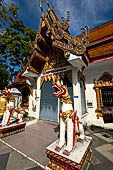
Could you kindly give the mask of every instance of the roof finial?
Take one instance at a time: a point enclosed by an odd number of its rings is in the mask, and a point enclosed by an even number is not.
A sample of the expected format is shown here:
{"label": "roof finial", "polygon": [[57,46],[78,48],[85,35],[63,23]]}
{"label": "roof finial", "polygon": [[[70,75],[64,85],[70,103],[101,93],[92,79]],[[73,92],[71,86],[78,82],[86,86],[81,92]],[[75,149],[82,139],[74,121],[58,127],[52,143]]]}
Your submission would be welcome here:
{"label": "roof finial", "polygon": [[69,26],[70,16],[70,11],[67,11],[67,21],[65,17],[63,17],[61,18],[63,22],[63,28],[64,30],[68,30]]}
{"label": "roof finial", "polygon": [[50,10],[50,6],[48,0],[46,0],[46,1],[48,8],[48,12]]}
{"label": "roof finial", "polygon": [[42,17],[44,17],[44,11],[42,5],[43,0],[40,0],[40,8],[42,12]]}

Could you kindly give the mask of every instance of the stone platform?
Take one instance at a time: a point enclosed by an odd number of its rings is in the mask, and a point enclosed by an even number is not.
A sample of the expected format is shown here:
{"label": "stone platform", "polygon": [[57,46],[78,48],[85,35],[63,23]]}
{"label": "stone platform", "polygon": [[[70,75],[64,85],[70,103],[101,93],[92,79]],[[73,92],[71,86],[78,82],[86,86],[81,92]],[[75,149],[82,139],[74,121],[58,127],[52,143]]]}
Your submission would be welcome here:
{"label": "stone platform", "polygon": [[7,136],[12,135],[25,130],[26,123],[24,122],[20,122],[22,123],[14,123],[7,126],[0,127],[0,138],[6,137]]}
{"label": "stone platform", "polygon": [[76,147],[74,151],[68,156],[64,155],[63,153],[63,149],[59,152],[55,151],[55,149],[54,149],[56,146],[58,142],[59,141],[56,141],[50,145],[46,148],[46,153],[50,160],[47,167],[46,166],[46,170],[52,169],[55,170],[53,169],[64,170],[84,170],[88,169],[89,164],[91,159],[92,154],[91,153],[91,148],[92,138],[90,137],[85,137],[85,139],[83,143],[82,142],[78,142],[76,143]]}

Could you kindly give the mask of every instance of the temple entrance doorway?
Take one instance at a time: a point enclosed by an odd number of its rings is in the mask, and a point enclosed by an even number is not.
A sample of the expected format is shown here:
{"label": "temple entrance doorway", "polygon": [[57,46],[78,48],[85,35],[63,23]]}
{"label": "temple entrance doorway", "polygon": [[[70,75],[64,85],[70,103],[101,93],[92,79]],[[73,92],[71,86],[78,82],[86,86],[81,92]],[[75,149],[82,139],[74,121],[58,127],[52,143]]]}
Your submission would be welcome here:
{"label": "temple entrance doorway", "polygon": [[[58,110],[58,98],[54,96],[53,95],[54,89],[53,91],[52,85],[53,81],[51,80],[52,81],[47,81],[46,83],[45,79],[41,88],[41,93],[40,108],[40,120],[46,120],[51,121],[58,122],[58,113],[59,115]],[[69,95],[71,96],[72,103],[73,101],[73,86],[71,82],[67,77],[68,76],[64,76],[63,80],[62,78],[64,85],[66,85],[68,88]],[[61,103],[59,106],[60,107],[61,107]],[[60,108],[59,109],[60,111]]]}
{"label": "temple entrance doorway", "polygon": [[52,84],[52,80],[47,82],[45,80],[41,88],[41,94],[40,109],[40,118],[41,120],[45,120],[57,122],[58,120],[58,99],[54,96],[53,95],[54,89],[53,91]]}
{"label": "temple entrance doorway", "polygon": [[27,86],[23,88],[22,91],[22,100],[21,107],[27,109],[29,106],[29,99],[30,91],[28,87]]}

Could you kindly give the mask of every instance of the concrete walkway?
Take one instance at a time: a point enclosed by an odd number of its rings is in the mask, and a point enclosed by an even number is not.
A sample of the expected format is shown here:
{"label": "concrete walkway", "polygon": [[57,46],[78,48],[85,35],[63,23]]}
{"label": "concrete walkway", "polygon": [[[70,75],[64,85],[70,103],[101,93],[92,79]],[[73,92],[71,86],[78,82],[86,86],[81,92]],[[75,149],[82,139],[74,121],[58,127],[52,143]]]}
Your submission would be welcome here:
{"label": "concrete walkway", "polygon": [[[4,138],[0,140],[0,170],[39,170],[44,169],[47,164],[49,160],[46,156],[45,152],[45,148],[50,144],[57,139],[58,135],[58,125],[57,123],[53,123],[40,121],[40,122],[34,124],[29,126],[27,126],[26,131],[10,136]],[[91,130],[92,129],[88,129],[85,134],[93,137],[92,151],[93,149],[93,157],[89,170],[113,170],[113,135],[101,130],[101,131],[96,132]]]}
{"label": "concrete walkway", "polygon": [[[29,126],[27,126],[26,130],[20,133],[18,133],[14,135],[6,137],[2,139],[3,142],[1,143],[5,142],[7,146],[16,151],[22,155],[23,155],[33,162],[35,162],[35,163],[43,168],[47,165],[49,160],[46,155],[45,152],[45,148],[55,140],[57,139],[58,134],[59,133],[55,132],[55,128],[57,128],[57,123],[52,123],[40,121],[40,122],[34,124]],[[11,169],[6,169],[9,170],[13,170]],[[17,170],[17,168],[15,169]],[[20,170],[19,168],[18,170]]]}

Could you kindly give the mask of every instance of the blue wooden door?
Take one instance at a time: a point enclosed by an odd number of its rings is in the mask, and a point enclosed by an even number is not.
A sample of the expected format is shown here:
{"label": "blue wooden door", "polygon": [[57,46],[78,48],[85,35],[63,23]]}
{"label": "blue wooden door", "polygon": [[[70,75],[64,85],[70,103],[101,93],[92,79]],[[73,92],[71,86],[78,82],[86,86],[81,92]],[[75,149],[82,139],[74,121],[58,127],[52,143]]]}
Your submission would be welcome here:
{"label": "blue wooden door", "polygon": [[58,120],[58,101],[57,97],[53,96],[53,93],[54,91],[52,87],[52,80],[47,82],[44,81],[44,82],[41,89],[41,96],[40,111],[40,119],[43,120],[53,121],[57,122]]}

